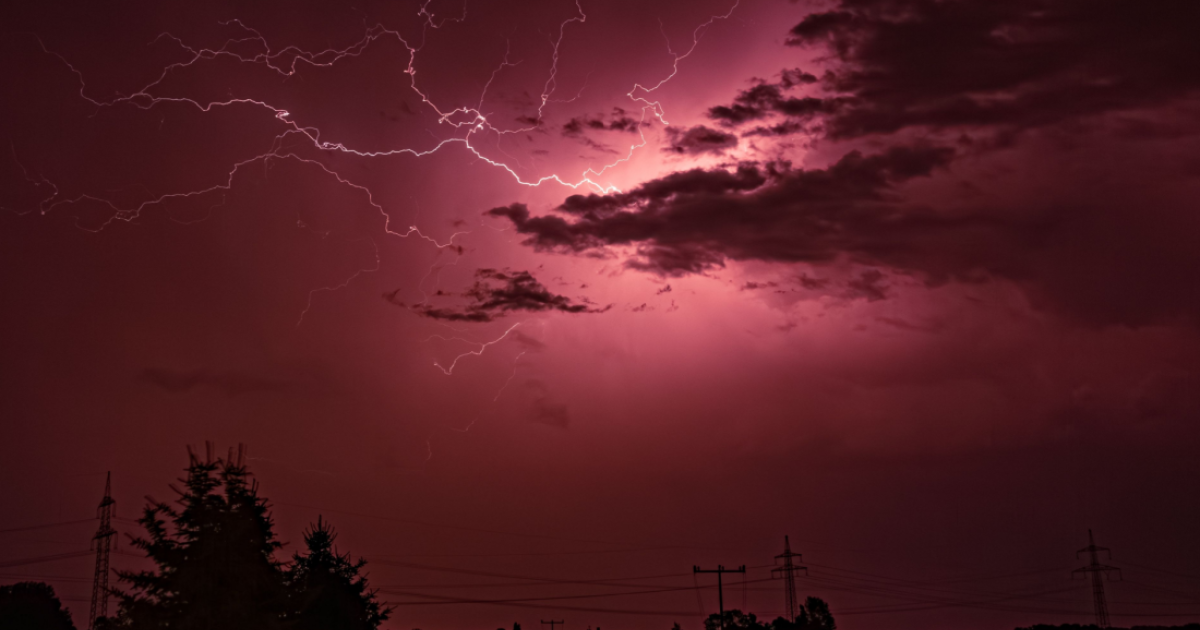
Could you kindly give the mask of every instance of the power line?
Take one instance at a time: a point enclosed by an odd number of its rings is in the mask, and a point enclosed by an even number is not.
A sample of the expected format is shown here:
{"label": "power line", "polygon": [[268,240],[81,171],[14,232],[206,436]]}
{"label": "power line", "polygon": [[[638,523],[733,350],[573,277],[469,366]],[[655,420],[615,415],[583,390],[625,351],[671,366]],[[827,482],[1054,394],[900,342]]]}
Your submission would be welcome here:
{"label": "power line", "polygon": [[93,522],[94,518],[76,520],[25,526],[5,529],[0,529],[0,534],[9,533],[30,531],[77,524]]}
{"label": "power line", "polygon": [[[636,580],[656,579],[678,577],[689,575],[689,573],[678,573],[634,576],[630,577],[584,580],[531,576],[479,570],[390,561],[370,560],[372,564],[377,564],[438,572],[488,577],[515,579],[547,583],[566,584],[631,586],[635,585],[620,583]],[[658,585],[651,585],[650,588],[656,588]]]}
{"label": "power line", "polygon": [[[383,587],[378,591],[390,594],[405,595],[428,598],[436,601],[404,602],[397,605],[420,606],[454,604],[502,604],[583,599],[592,599],[618,597],[676,592],[691,590],[689,586],[682,587],[665,587],[613,593],[596,593],[533,597],[526,597],[495,599],[472,599],[430,594],[413,591],[405,591]],[[756,583],[770,581],[765,578],[751,581]],[[726,572],[739,572],[734,570],[726,570]]]}
{"label": "power line", "polygon": [[[999,594],[922,586],[911,582],[878,576],[863,577],[829,576],[805,577],[806,581],[826,584],[827,588],[909,601],[919,605],[887,605],[875,607],[881,611],[893,609],[900,612],[928,607],[942,607],[955,606],[990,609],[1010,610],[1019,609],[1026,612],[1059,612],[1025,606],[986,604],[992,600],[1002,601],[1023,599],[1033,601],[1051,592],[1063,592],[1074,589],[1069,588],[1032,593],[1028,589]],[[876,611],[869,608],[861,610],[863,614]],[[861,575],[872,575],[849,571]]]}
{"label": "power line", "polygon": [[550,556],[636,553],[650,551],[675,550],[679,547],[663,546],[656,547],[647,547],[619,549],[543,552],[521,552],[465,554],[461,553],[457,554],[374,554],[370,557],[377,558],[478,558],[501,557],[537,557]]}
{"label": "power line", "polygon": [[[501,601],[486,602],[493,605],[518,608],[539,609],[563,611],[596,612],[619,614],[638,615],[672,616],[677,617],[703,617],[702,613],[682,611],[649,610],[645,609],[630,609],[599,607],[590,607],[554,604],[544,604]],[[424,602],[384,602],[393,607],[422,604]],[[453,601],[439,602],[444,604],[467,603],[482,603],[477,601],[463,600],[459,602]]]}
{"label": "power line", "polygon": [[19,580],[23,581],[30,580],[38,580],[36,581],[50,580],[67,582],[90,583],[92,578],[73,576],[63,576],[36,574],[0,574],[0,579],[11,580]]}
{"label": "power line", "polygon": [[701,616],[704,616],[704,610],[703,599],[701,593],[701,588],[698,583],[697,573],[693,572],[692,574],[693,580],[693,584],[698,606],[698,611]]}
{"label": "power line", "polygon": [[1156,573],[1159,573],[1194,580],[1200,580],[1200,575],[1189,574],[1170,571],[1124,561],[1123,563],[1127,566]]}
{"label": "power line", "polygon": [[1187,599],[1193,602],[1200,602],[1200,598],[1197,597],[1195,593],[1188,593],[1149,584],[1144,584],[1134,580],[1122,579],[1123,583],[1131,586],[1145,590],[1173,595]]}
{"label": "power line", "polygon": [[69,552],[36,557],[4,561],[0,562],[0,568],[7,568],[54,561],[59,560],[84,556],[92,555],[93,551],[89,549],[84,551]]}
{"label": "power line", "polygon": [[[575,538],[545,534],[489,529],[463,525],[459,525],[385,516],[292,503],[275,501],[273,505],[294,507],[380,520],[415,525],[442,530],[446,529],[515,537],[554,540],[575,543],[600,544],[628,548],[628,544],[611,541],[592,539]],[[655,549],[698,549],[717,550],[709,547],[682,545],[667,545],[655,547]]]}
{"label": "power line", "polygon": [[[934,580],[915,580],[898,578],[815,563],[811,561],[807,563],[810,567],[840,573],[845,573],[860,576],[881,582],[915,586],[923,588],[943,584],[948,584],[1006,578],[1012,577],[1065,571],[1069,569],[1062,566],[1004,574],[990,574]],[[954,591],[959,589],[942,589],[940,590]]]}
{"label": "power line", "polygon": [[911,603],[905,604],[884,605],[839,611],[838,615],[852,615],[908,612],[946,608],[969,608],[1018,612],[1031,612],[1045,614],[1078,615],[1078,611],[1023,605],[1009,605],[1002,602],[1022,600],[1036,601],[1037,596],[1071,591],[1075,589],[1069,588],[1030,592],[1025,591],[1014,594],[996,596],[978,600],[958,599],[941,596],[893,591],[866,586],[847,585],[833,582],[831,589],[877,595],[905,600]]}

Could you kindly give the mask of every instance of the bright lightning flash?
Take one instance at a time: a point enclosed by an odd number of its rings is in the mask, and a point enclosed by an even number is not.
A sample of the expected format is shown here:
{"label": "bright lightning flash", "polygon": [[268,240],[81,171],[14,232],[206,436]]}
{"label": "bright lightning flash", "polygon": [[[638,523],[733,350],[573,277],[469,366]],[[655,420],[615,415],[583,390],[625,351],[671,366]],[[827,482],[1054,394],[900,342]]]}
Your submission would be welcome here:
{"label": "bright lightning flash", "polygon": [[[219,108],[246,107],[265,110],[282,129],[263,153],[232,164],[223,180],[198,189],[166,193],[126,207],[101,194],[85,193],[64,197],[59,186],[45,178],[31,174],[11,151],[26,181],[39,190],[47,191],[37,203],[36,211],[42,214],[78,204],[96,204],[111,211],[110,217],[89,231],[100,231],[117,221],[132,222],[148,209],[183,200],[221,194],[221,205],[241,172],[258,163],[268,167],[273,161],[292,161],[311,167],[320,175],[360,193],[366,204],[383,216],[385,234],[405,239],[414,235],[439,249],[458,249],[454,239],[468,232],[457,232],[441,243],[413,224],[404,229],[392,228],[392,216],[367,186],[356,182],[317,159],[302,156],[289,148],[297,139],[319,151],[371,158],[406,155],[422,159],[452,145],[461,146],[483,162],[506,172],[520,185],[535,187],[551,182],[571,189],[587,188],[603,194],[620,191],[616,186],[599,180],[607,170],[630,160],[636,151],[649,143],[639,124],[639,142],[631,144],[626,155],[597,169],[590,167],[575,177],[552,173],[525,179],[508,162],[484,156],[475,141],[490,132],[502,136],[533,131],[542,124],[546,109],[552,104],[572,101],[553,99],[558,87],[560,48],[571,26],[588,22],[581,0],[573,0],[577,13],[561,22],[551,43],[550,70],[541,90],[535,123],[523,128],[504,129],[494,126],[482,111],[489,87],[502,71],[519,63],[510,61],[507,49],[473,106],[444,107],[434,102],[418,83],[417,60],[430,31],[467,20],[465,7],[461,17],[438,19],[429,9],[432,0],[426,0],[416,13],[422,24],[419,43],[406,40],[399,31],[377,24],[366,29],[362,37],[347,47],[310,51],[291,45],[277,49],[257,30],[236,19],[220,23],[242,33],[216,48],[195,48],[169,32],[162,33],[153,41],[168,40],[186,53],[187,59],[164,66],[155,79],[129,94],[108,100],[91,97],[85,75],[63,55],[50,49],[38,38],[43,53],[56,57],[78,79],[78,97],[98,108],[129,107],[147,111],[167,104],[189,106],[205,114]],[[407,63],[401,72],[408,77],[408,87],[450,133],[429,147],[398,147],[377,151],[360,150],[341,142],[326,140],[319,128],[296,121],[288,110],[259,99],[236,96],[208,102],[181,96],[164,96],[156,94],[172,74],[209,61],[226,60],[261,66],[285,78],[299,75],[302,67],[329,68],[347,59],[359,57],[380,40],[397,41],[407,52]],[[673,60],[671,72],[650,87],[635,83],[626,96],[640,108],[643,124],[649,115],[668,125],[664,108],[652,95],[680,72],[680,64],[694,52],[705,30],[718,20],[729,19],[741,1],[735,0],[727,13],[712,16],[693,31],[690,45],[685,52],[675,53],[668,40],[667,49]],[[338,284],[312,289],[296,323],[298,327],[312,308],[315,294],[343,289],[362,275],[380,270],[379,246],[373,241],[375,265],[360,269]],[[455,358],[448,367],[433,364],[450,376],[460,359],[481,355],[487,348],[505,339],[519,324],[512,325],[501,336]],[[254,53],[237,52],[252,46],[259,51]]]}

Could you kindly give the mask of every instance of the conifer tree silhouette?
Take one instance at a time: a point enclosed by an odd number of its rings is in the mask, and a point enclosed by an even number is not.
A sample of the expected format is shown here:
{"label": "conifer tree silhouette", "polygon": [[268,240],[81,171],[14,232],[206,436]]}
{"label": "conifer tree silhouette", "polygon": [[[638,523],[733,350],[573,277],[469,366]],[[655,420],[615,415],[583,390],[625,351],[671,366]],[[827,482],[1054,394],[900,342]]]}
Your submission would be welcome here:
{"label": "conifer tree silhouette", "polygon": [[176,507],[151,500],[140,520],[148,535],[133,539],[132,545],[143,550],[158,567],[149,571],[117,571],[121,582],[129,584],[128,591],[117,591],[120,603],[118,614],[107,626],[137,630],[272,630],[282,627],[288,599],[283,573],[272,553],[281,546],[275,538],[266,500],[258,496],[257,484],[251,482],[240,450],[226,459],[213,459],[210,444],[206,459],[202,461],[189,449],[190,461]]}
{"label": "conifer tree silhouette", "polygon": [[292,601],[289,627],[293,630],[374,630],[390,615],[390,610],[381,606],[373,591],[368,590],[365,576],[360,573],[366,562],[363,558],[353,562],[348,554],[339,554],[333,545],[336,539],[336,531],[319,516],[318,522],[303,534],[308,553],[295,555],[293,563],[287,573],[287,582],[292,594]]}

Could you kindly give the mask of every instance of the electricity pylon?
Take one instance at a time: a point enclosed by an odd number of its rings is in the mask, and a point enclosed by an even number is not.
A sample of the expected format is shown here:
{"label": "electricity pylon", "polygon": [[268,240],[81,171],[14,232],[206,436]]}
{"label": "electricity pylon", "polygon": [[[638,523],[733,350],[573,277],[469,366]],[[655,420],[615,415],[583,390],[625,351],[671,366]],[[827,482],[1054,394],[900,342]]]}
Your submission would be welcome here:
{"label": "electricity pylon", "polygon": [[793,564],[793,558],[802,561],[802,554],[792,552],[790,548],[790,542],[785,534],[785,548],[783,553],[774,557],[783,560],[783,565],[772,569],[771,573],[773,578],[781,578],[785,580],[785,605],[788,612],[788,621],[794,622],[798,615],[798,603],[796,594],[794,573],[798,571],[804,571],[807,575],[807,567]]}
{"label": "electricity pylon", "polygon": [[1120,568],[1100,564],[1098,558],[1098,552],[1104,551],[1111,559],[1111,553],[1109,549],[1095,545],[1092,530],[1089,528],[1089,546],[1077,551],[1077,557],[1082,553],[1087,552],[1090,556],[1090,564],[1074,570],[1072,575],[1090,575],[1092,586],[1096,623],[1101,629],[1110,627],[1109,618],[1104,588],[1103,579],[1111,572],[1115,572],[1120,578]]}
{"label": "electricity pylon", "polygon": [[108,582],[112,540],[116,533],[111,524],[114,501],[111,496],[111,472],[109,472],[106,481],[105,493],[98,507],[97,515],[100,520],[100,526],[93,538],[96,552],[96,561],[88,626],[88,630],[94,630],[97,617],[103,617],[107,615]]}

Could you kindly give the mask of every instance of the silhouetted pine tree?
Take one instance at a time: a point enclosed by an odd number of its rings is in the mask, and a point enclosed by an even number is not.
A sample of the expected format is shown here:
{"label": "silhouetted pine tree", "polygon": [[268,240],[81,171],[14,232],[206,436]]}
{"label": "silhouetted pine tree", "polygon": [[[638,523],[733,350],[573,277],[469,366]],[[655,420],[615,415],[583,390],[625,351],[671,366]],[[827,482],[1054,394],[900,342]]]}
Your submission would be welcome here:
{"label": "silhouetted pine tree", "polygon": [[374,630],[389,616],[390,610],[382,607],[368,587],[365,576],[360,573],[366,560],[351,561],[349,554],[339,555],[333,545],[336,539],[335,530],[320,518],[304,535],[307,553],[294,555],[294,562],[287,573],[287,582],[292,594],[292,601],[289,627],[295,630]]}
{"label": "silhouetted pine tree", "polygon": [[117,572],[121,581],[130,585],[129,591],[118,591],[121,606],[112,626],[137,630],[265,630],[281,629],[288,599],[283,572],[272,556],[278,546],[265,500],[257,496],[257,483],[250,483],[240,450],[236,458],[200,461],[189,449],[190,462],[177,507],[152,501],[139,521],[145,527],[148,537],[133,540],[157,566],[155,571]]}

